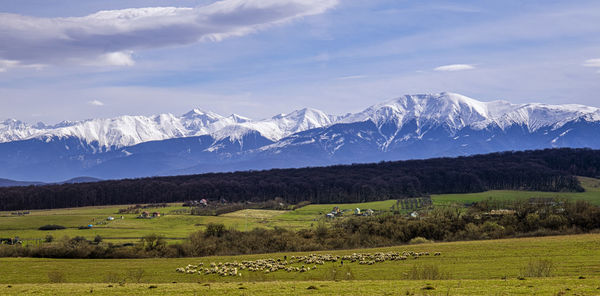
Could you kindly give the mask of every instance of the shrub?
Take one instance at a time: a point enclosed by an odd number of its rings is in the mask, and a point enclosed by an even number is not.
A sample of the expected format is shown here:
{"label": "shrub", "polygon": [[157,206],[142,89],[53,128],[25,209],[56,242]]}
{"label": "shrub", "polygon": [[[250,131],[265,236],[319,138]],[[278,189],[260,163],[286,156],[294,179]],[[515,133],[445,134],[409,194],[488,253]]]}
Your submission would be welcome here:
{"label": "shrub", "polygon": [[480,229],[490,237],[493,238],[499,238],[503,237],[505,229],[504,227],[500,225],[495,222],[490,221],[486,221],[481,227]]}
{"label": "shrub", "polygon": [[434,242],[423,237],[415,237],[409,241],[409,244],[418,244],[429,243]]}
{"label": "shrub", "polygon": [[526,264],[521,268],[521,277],[550,277],[553,272],[555,267],[552,261],[548,259],[532,259]]}
{"label": "shrub", "polygon": [[205,233],[205,234],[207,237],[211,236],[216,237],[220,237],[224,234],[225,230],[225,228],[224,224],[218,223],[209,223],[206,228]]}
{"label": "shrub", "polygon": [[45,225],[38,228],[38,230],[46,231],[49,230],[57,230],[66,229],[66,227],[59,225],[51,224],[47,224],[49,225]]}

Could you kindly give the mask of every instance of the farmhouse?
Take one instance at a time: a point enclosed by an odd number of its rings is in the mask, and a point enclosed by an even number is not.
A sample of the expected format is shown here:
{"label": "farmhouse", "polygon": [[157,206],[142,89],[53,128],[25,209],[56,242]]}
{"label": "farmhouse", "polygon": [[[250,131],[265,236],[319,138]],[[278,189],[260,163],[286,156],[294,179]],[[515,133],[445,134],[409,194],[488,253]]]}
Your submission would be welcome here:
{"label": "farmhouse", "polygon": [[208,200],[203,198],[204,199],[198,200],[189,200],[184,202],[183,205],[185,207],[198,207],[202,206],[203,207],[207,207],[208,205]]}

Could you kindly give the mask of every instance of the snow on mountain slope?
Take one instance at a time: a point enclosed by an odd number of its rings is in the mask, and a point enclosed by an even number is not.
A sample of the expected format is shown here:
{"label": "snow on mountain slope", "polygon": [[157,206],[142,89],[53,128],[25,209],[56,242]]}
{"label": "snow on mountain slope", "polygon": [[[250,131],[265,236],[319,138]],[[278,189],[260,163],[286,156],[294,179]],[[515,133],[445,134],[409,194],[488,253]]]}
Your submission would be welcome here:
{"label": "snow on mountain slope", "polygon": [[239,140],[249,133],[257,132],[270,140],[275,141],[297,132],[332,124],[332,117],[316,109],[306,109],[295,111],[287,115],[279,115],[269,119],[254,121],[248,118],[235,114],[225,117],[212,112],[195,109],[179,117],[169,114],[163,114],[151,116],[123,116],[105,119],[94,119],[75,122],[64,122],[51,127],[41,124],[34,127],[15,120],[6,120],[0,124],[0,143],[35,138],[50,140],[54,137],[62,138],[73,137],[89,144],[97,143],[97,146],[106,150],[134,145],[145,142],[192,136],[211,135],[218,141],[227,138],[232,141]]}
{"label": "snow on mountain slope", "polygon": [[575,120],[594,122],[600,121],[600,109],[581,105],[514,104],[504,101],[482,102],[458,94],[448,93],[433,94],[408,95],[374,105],[360,112],[343,116],[332,116],[318,110],[307,108],[261,120],[254,120],[233,114],[227,117],[212,112],[195,109],[181,116],[166,114],[150,116],[123,116],[105,119],[93,119],[75,122],[66,121],[53,126],[39,124],[32,126],[16,120],[7,120],[0,123],[0,143],[36,138],[44,140],[50,140],[55,137],[62,138],[73,137],[104,150],[129,146],[145,142],[183,137],[211,135],[216,142],[227,139],[232,142],[239,141],[247,135],[257,132],[263,137],[274,142],[296,133],[317,128],[330,126],[337,123],[351,123],[372,120],[386,140],[388,145],[397,140],[423,137],[431,128],[442,127],[452,134],[466,127],[479,130],[495,126],[505,129],[516,125],[526,127],[531,133],[545,127],[556,129]]}
{"label": "snow on mountain slope", "polygon": [[123,116],[115,118],[105,119],[98,119],[82,121],[70,126],[52,129],[35,136],[49,139],[53,137],[65,138],[66,137],[73,137],[81,139],[89,144],[97,142],[99,147],[103,147],[107,148],[128,146],[148,141],[161,140],[179,137],[183,137],[187,135],[187,129],[183,126],[178,118],[170,114],[163,114],[149,117],[141,116]]}
{"label": "snow on mountain slope", "polygon": [[13,119],[8,119],[0,123],[0,143],[14,141],[24,139],[32,136],[40,132],[37,128],[30,126],[23,122]]}
{"label": "snow on mountain slope", "polygon": [[411,120],[416,120],[418,126],[422,126],[428,124],[439,124],[446,123],[452,130],[457,130],[489,119],[490,115],[490,111],[486,103],[477,101],[461,95],[448,93],[443,93],[435,95],[408,95],[372,106],[361,112],[348,116],[341,121],[347,123],[370,120],[380,126],[386,123],[393,122],[399,128]]}
{"label": "snow on mountain slope", "polygon": [[536,131],[544,127],[550,127],[554,129],[558,128],[569,122],[580,119],[590,122],[600,121],[600,109],[598,108],[581,105],[577,105],[573,104],[565,105],[529,104],[523,105],[514,105],[514,109],[499,116],[494,121],[502,128],[515,124],[527,126],[530,132]]}
{"label": "snow on mountain slope", "polygon": [[558,128],[569,122],[579,119],[583,119],[590,122],[600,121],[600,108],[572,104],[568,105],[552,105],[535,103],[529,104],[514,104],[504,101],[481,102],[458,94],[448,93],[439,94],[408,95],[372,106],[363,111],[344,118],[341,122],[348,123],[367,120],[371,120],[379,126],[385,123],[393,122],[400,128],[409,121],[416,120],[417,126],[445,124],[452,131],[456,131],[466,127],[477,129],[484,129],[494,124],[503,129],[513,125],[520,125],[525,126],[532,132],[544,127]]}
{"label": "snow on mountain slope", "polygon": [[328,126],[334,123],[335,116],[328,115],[319,110],[309,108],[301,109],[288,114],[279,114],[269,119],[253,122],[247,122],[242,124],[242,126],[258,131],[265,137],[271,140],[276,141],[282,138],[298,132],[321,127]]}

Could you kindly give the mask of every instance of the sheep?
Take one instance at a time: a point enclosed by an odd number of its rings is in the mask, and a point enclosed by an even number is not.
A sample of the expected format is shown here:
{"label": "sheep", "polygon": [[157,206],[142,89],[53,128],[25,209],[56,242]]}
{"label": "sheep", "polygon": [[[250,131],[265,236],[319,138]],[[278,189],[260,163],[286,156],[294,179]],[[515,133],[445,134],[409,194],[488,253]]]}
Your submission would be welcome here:
{"label": "sheep", "polygon": [[[266,274],[279,271],[280,270],[288,272],[307,272],[317,269],[317,265],[323,265],[327,262],[335,262],[339,261],[342,265],[344,261],[353,263],[356,262],[361,265],[372,265],[388,261],[402,261],[406,260],[410,257],[417,259],[422,256],[429,256],[430,252],[425,252],[404,251],[402,252],[397,252],[355,253],[341,256],[326,254],[310,254],[303,256],[291,256],[289,262],[286,255],[283,260],[280,258],[274,258],[260,259],[252,261],[247,260],[241,261],[210,263],[210,268],[204,268],[204,263],[199,263],[196,265],[188,264],[187,266],[176,268],[175,271],[179,273],[192,274],[203,274],[208,275],[213,274],[225,277],[228,276],[241,276],[241,270],[247,270],[250,272],[256,272],[261,271]],[[433,256],[440,256],[442,252],[434,252]],[[289,266],[295,263],[304,263],[300,266]]]}

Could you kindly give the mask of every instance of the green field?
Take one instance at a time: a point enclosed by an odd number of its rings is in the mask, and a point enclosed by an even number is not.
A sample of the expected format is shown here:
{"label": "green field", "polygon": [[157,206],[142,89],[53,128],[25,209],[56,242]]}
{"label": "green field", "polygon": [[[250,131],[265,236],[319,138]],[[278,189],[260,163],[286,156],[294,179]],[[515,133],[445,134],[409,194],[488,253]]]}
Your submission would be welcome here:
{"label": "green field", "polygon": [[[179,204],[174,204],[165,208],[149,208],[144,210],[151,212],[157,211],[163,214],[160,218],[148,219],[138,219],[136,214],[118,214],[118,210],[128,206],[110,206],[44,210],[32,210],[30,215],[20,216],[15,216],[7,212],[0,212],[0,237],[13,237],[17,236],[26,241],[45,238],[46,234],[59,238],[65,236],[82,236],[90,240],[99,235],[109,242],[120,242],[137,241],[140,237],[151,234],[157,234],[163,236],[171,241],[178,241],[188,237],[190,233],[203,229],[209,223],[222,223],[229,227],[244,230],[260,227],[272,228],[276,226],[294,228],[310,226],[306,221],[280,220],[272,215],[266,215],[264,210],[260,216],[252,212],[262,210],[244,210],[247,212],[226,214],[222,216],[195,216],[188,214],[180,214],[175,211],[185,209]],[[39,227],[48,224],[55,224],[67,227],[68,229],[47,231],[38,230]],[[79,229],[79,227],[89,224],[95,225],[90,229]],[[110,216],[116,217],[112,222],[105,219]],[[282,212],[272,211],[276,214],[282,214]]]}
{"label": "green field", "polygon": [[531,279],[524,281],[514,279],[506,280],[456,280],[422,281],[326,281],[317,283],[301,281],[293,282],[218,283],[203,284],[191,283],[145,284],[128,284],[124,286],[101,284],[26,284],[0,287],[1,295],[132,295],[599,295],[598,282],[600,278],[592,278],[581,280],[570,277],[557,277],[546,279]]}
{"label": "green field", "polygon": [[569,192],[546,192],[528,191],[506,190],[495,190],[478,193],[460,194],[450,194],[432,195],[432,199],[435,206],[447,205],[455,203],[460,204],[466,204],[489,199],[498,200],[513,200],[535,198],[556,198],[574,200],[584,200],[596,205],[600,205],[600,179],[596,179],[583,177],[579,177],[579,179],[586,192],[577,193]]}
{"label": "green field", "polygon": [[[335,295],[345,290],[344,294],[383,294],[396,295],[408,291],[420,295],[452,295],[463,294],[486,295],[556,295],[560,292],[568,293],[564,295],[598,295],[600,286],[600,234],[582,235],[424,244],[372,249],[314,252],[320,254],[344,255],[358,252],[365,253],[397,251],[441,252],[442,256],[425,256],[417,260],[389,261],[372,265],[363,265],[348,262],[342,267],[339,262],[328,262],[314,270],[303,273],[279,271],[268,274],[260,272],[246,272],[240,277],[223,277],[216,275],[181,274],[175,272],[175,268],[190,264],[250,260],[307,254],[295,253],[196,258],[154,259],[52,259],[30,258],[0,258],[0,295],[47,294],[89,294],[91,289],[95,293],[125,295],[174,293],[188,295],[210,293],[215,295],[236,294],[269,294],[273,295],[302,294],[314,294]],[[540,258],[549,260],[553,265],[551,277],[517,279],[529,262]],[[407,280],[414,266],[435,266],[448,275],[446,280]],[[126,283],[122,285],[111,283],[110,276],[125,276],[130,270],[144,270],[140,283]],[[48,272],[62,272],[66,284],[49,284]],[[429,285],[435,290],[422,290]],[[157,289],[149,289],[149,285],[155,285]],[[318,289],[306,290],[310,285]],[[339,276],[331,275],[335,269]]]}
{"label": "green field", "polygon": [[[34,210],[27,216],[15,216],[8,212],[0,212],[0,238],[7,238],[17,236],[29,243],[45,238],[49,234],[56,238],[82,236],[90,240],[99,235],[107,242],[129,242],[136,241],[144,235],[157,234],[167,238],[169,242],[177,242],[188,237],[190,233],[201,230],[209,223],[222,223],[227,227],[245,231],[258,227],[266,228],[283,227],[290,229],[296,229],[313,227],[329,212],[336,206],[345,211],[345,216],[351,215],[354,208],[371,209],[377,211],[388,211],[397,202],[394,200],[352,204],[313,204],[291,211],[249,210],[244,210],[217,216],[194,216],[180,212],[186,209],[179,204],[171,204],[167,207],[144,209],[150,212],[158,211],[164,215],[154,219],[137,219],[135,214],[118,214],[119,208],[126,208],[126,205],[74,208],[68,209]],[[600,179],[583,178],[579,178],[586,191],[581,193],[563,192],[501,191],[489,191],[480,193],[432,195],[434,206],[460,205],[488,199],[501,200],[525,199],[535,197],[554,197],[575,200],[585,200],[600,206]],[[39,227],[48,224],[58,224],[68,228],[63,230],[45,231],[38,230]],[[90,224],[95,226],[90,229],[78,229],[78,227]],[[106,221],[107,216],[115,217],[115,221]]]}
{"label": "green field", "polygon": [[[313,252],[317,254],[347,255],[354,253],[397,252],[407,251],[424,252],[442,252],[442,256],[423,256],[416,260],[390,261],[369,265],[348,262],[343,266],[337,262],[328,262],[304,273],[279,271],[269,273],[244,271],[240,277],[223,277],[216,275],[176,273],[175,269],[189,264],[229,262],[270,258],[283,260],[284,256],[308,255],[305,253],[290,253],[194,258],[102,259],[0,258],[0,295],[61,295],[65,294],[156,295],[170,294],[193,295],[341,295],[581,295],[600,295],[600,234],[458,242],[431,243],[371,249]],[[258,210],[248,209],[216,216],[192,216],[179,204],[171,204],[167,207],[143,209],[150,212],[159,211],[163,216],[152,219],[137,219],[137,214],[118,214],[118,210],[128,205],[46,210],[35,210],[25,216],[15,216],[8,212],[0,212],[0,237],[20,237],[26,239],[40,239],[51,233],[56,239],[65,236],[83,236],[92,240],[97,234],[109,242],[132,242],[147,234],[158,234],[167,238],[169,242],[180,242],[192,232],[203,229],[209,222],[222,223],[227,227],[244,230],[260,227],[268,228],[281,227],[292,229],[315,227],[336,205],[349,217],[355,208],[386,212],[396,203],[395,199],[384,201],[354,204],[313,204],[291,211]],[[434,207],[465,204],[489,199],[510,200],[538,197],[552,197],[587,201],[600,205],[600,179],[580,178],[586,191],[581,193],[558,192],[496,191],[468,194],[432,195]],[[548,259],[552,267],[551,277],[521,277],[529,263]],[[433,268],[444,275],[442,280],[411,280],[414,270],[426,267]],[[41,231],[36,228],[47,224],[57,224],[69,227],[63,230]],[[62,284],[51,283],[51,274],[59,274],[64,280]],[[77,229],[86,224],[93,224],[92,229]],[[139,274],[140,283],[130,274]],[[116,217],[115,221],[106,221],[108,216]]]}

